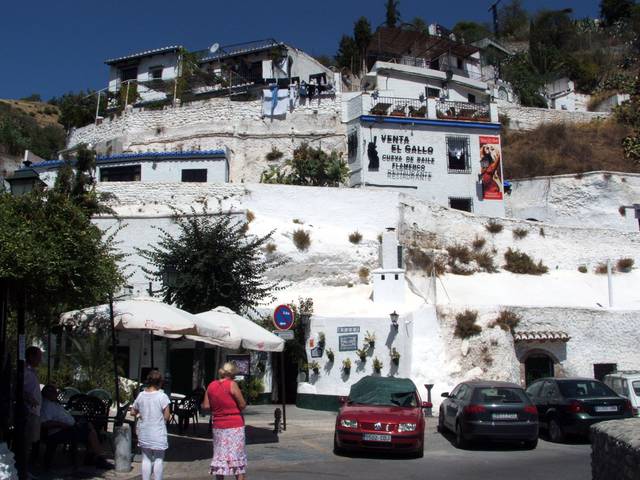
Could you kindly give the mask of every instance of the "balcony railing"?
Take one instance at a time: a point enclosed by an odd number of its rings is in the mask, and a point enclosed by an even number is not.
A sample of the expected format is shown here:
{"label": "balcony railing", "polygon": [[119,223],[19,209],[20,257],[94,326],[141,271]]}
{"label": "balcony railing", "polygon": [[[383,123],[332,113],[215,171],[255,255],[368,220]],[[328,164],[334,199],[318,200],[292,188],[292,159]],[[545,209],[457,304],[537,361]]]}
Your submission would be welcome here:
{"label": "balcony railing", "polygon": [[488,104],[477,104],[465,102],[449,101],[438,101],[436,104],[436,115],[438,119],[458,120],[469,121],[481,121],[488,122],[491,120],[490,115],[490,109]]}
{"label": "balcony railing", "polygon": [[373,105],[370,110],[371,115],[393,116],[402,117],[427,118],[427,106],[426,102],[415,99],[396,97],[379,97],[371,100]]}

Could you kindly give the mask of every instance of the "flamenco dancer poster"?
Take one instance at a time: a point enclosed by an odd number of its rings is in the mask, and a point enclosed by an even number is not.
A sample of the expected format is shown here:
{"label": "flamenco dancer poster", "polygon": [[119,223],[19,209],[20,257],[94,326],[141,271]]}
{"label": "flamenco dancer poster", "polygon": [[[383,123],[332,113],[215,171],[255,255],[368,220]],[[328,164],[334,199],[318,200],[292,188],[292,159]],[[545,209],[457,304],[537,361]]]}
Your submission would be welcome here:
{"label": "flamenco dancer poster", "polygon": [[501,162],[501,154],[500,137],[494,136],[479,136],[480,150],[480,156],[481,172],[479,175],[479,180],[482,184],[483,200],[499,200],[503,199],[503,186]]}

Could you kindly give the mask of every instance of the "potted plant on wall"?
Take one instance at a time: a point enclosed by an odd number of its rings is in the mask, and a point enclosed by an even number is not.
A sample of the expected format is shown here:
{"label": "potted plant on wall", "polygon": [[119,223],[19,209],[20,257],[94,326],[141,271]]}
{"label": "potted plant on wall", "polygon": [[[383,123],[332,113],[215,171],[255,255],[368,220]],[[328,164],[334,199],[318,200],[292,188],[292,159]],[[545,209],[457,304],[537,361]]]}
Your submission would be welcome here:
{"label": "potted plant on wall", "polygon": [[369,346],[367,347],[372,350],[375,348],[376,334],[368,331],[367,330],[364,340],[365,344]]}
{"label": "potted plant on wall", "polygon": [[397,367],[399,364],[400,358],[401,356],[399,352],[397,351],[395,347],[394,346],[391,350],[390,355],[391,360]]}
{"label": "potted plant on wall", "polygon": [[326,353],[329,363],[333,363],[334,361],[334,352],[331,350],[333,349],[328,349],[327,348]]}
{"label": "potted plant on wall", "polygon": [[342,365],[342,369],[345,375],[349,375],[350,374],[351,366],[351,360],[348,358],[347,358],[343,360]]}
{"label": "potted plant on wall", "polygon": [[318,335],[318,346],[322,349],[324,349],[326,341],[326,338],[324,332],[319,332]]}
{"label": "potted plant on wall", "polygon": [[380,374],[383,367],[383,363],[376,357],[373,361],[373,367],[374,373],[379,374]]}
{"label": "potted plant on wall", "polygon": [[318,362],[316,361],[312,361],[312,362],[308,364],[308,369],[312,371],[315,375],[319,375],[320,366]]}
{"label": "potted plant on wall", "polygon": [[357,348],[356,353],[362,363],[366,362],[367,358],[368,349],[363,347],[364,348],[358,349]]}

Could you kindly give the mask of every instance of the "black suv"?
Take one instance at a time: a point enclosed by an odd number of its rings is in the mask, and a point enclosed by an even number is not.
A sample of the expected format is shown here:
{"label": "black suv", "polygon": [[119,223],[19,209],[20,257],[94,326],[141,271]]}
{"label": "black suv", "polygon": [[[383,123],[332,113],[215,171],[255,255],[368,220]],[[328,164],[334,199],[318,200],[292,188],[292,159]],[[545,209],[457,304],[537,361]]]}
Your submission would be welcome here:
{"label": "black suv", "polygon": [[586,378],[544,378],[535,381],[525,390],[538,409],[540,426],[548,431],[550,439],[555,442],[562,442],[566,435],[588,435],[590,426],[601,421],[632,417],[632,407],[628,400],[618,395],[614,391],[598,380]]}

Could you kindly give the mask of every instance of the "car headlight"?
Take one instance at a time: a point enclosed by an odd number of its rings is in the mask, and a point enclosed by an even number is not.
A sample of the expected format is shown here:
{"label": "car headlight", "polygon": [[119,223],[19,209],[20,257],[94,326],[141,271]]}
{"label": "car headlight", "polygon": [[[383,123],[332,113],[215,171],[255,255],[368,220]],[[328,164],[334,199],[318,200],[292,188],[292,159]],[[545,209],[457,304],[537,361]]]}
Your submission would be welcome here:
{"label": "car headlight", "polygon": [[406,432],[415,431],[417,426],[417,424],[413,423],[400,423],[398,426],[398,432]]}
{"label": "car headlight", "polygon": [[341,419],[340,424],[342,427],[349,428],[356,428],[358,427],[358,423],[357,420],[345,419]]}

